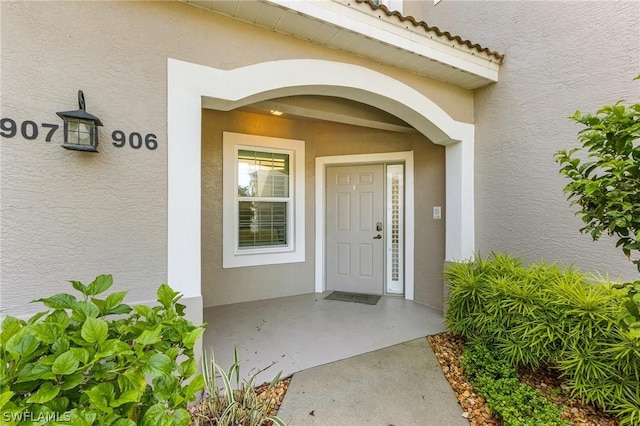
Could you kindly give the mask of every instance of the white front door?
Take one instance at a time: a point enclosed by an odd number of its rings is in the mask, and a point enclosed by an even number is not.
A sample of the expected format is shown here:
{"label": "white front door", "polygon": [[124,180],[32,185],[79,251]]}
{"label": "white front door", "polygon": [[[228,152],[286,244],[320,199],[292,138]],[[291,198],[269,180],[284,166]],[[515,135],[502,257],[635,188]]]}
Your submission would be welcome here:
{"label": "white front door", "polygon": [[383,294],[385,233],[383,228],[384,220],[384,165],[362,165],[353,166],[327,167],[326,178],[326,245],[327,289],[361,293]]}

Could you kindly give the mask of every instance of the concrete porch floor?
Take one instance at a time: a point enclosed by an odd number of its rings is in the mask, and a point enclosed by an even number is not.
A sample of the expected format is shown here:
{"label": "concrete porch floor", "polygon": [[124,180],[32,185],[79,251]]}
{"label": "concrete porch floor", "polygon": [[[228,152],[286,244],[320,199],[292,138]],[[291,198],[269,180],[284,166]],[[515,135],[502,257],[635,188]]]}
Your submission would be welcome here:
{"label": "concrete porch floor", "polygon": [[397,297],[383,296],[376,305],[324,300],[330,292],[320,294],[310,294],[204,308],[204,321],[208,324],[203,339],[203,349],[209,352],[214,350],[216,362],[226,370],[232,363],[234,345],[238,350],[242,376],[246,378],[268,367],[256,377],[256,384],[268,382],[280,371],[284,377],[303,370],[362,354],[444,331],[442,313],[426,306]]}

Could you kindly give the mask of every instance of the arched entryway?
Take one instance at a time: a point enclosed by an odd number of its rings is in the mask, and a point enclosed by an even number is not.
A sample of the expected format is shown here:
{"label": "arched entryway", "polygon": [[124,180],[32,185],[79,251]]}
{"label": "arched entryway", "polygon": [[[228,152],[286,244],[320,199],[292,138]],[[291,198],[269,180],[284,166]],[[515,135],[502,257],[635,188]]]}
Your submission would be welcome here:
{"label": "arched entryway", "polygon": [[319,60],[287,60],[262,63],[231,70],[224,70],[168,59],[168,196],[167,277],[172,286],[183,294],[189,317],[196,322],[202,321],[201,270],[201,177],[199,165],[201,160],[201,110],[204,98],[210,107],[227,111],[257,102],[279,97],[298,95],[315,95],[341,97],[370,105],[393,114],[411,125],[434,143],[446,146],[446,260],[469,258],[473,252],[473,125],[456,121],[427,97],[404,83],[378,72],[355,65]]}

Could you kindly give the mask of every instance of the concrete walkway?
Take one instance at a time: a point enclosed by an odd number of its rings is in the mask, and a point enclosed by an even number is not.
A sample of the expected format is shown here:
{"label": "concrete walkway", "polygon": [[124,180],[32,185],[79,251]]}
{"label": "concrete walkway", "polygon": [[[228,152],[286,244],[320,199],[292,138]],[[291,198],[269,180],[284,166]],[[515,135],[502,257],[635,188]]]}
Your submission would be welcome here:
{"label": "concrete walkway", "polygon": [[226,369],[233,363],[233,353],[236,346],[241,363],[241,374],[246,378],[267,367],[272,366],[255,377],[255,383],[269,382],[279,372],[285,377],[304,370],[366,353],[444,331],[442,313],[419,303],[397,297],[384,297],[375,305],[326,300],[326,294],[309,294],[212,307],[204,310],[204,319],[208,323],[203,340],[203,349],[215,352],[216,361]]}
{"label": "concrete walkway", "polygon": [[360,425],[401,426],[419,425],[424,426],[469,426],[468,421],[461,416],[463,412],[426,338],[422,338],[298,372],[294,375],[279,412],[278,416],[290,426],[312,425],[335,426],[356,426]]}

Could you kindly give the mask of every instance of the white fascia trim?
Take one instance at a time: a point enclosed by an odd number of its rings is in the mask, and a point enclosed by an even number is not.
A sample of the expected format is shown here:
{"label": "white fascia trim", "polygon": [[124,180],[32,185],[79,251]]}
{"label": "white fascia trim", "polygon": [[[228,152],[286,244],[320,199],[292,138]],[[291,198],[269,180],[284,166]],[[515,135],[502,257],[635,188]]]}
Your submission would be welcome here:
{"label": "white fascia trim", "polygon": [[499,64],[487,58],[482,58],[482,54],[469,52],[428,36],[422,28],[417,28],[413,31],[403,26],[395,25],[359,8],[352,7],[338,1],[310,1],[268,0],[267,2],[322,21],[361,35],[367,38],[402,49],[484,78],[494,82],[498,81]]}
{"label": "white fascia trim", "polygon": [[316,218],[315,229],[316,246],[315,257],[315,293],[321,293],[326,290],[325,266],[325,229],[326,219],[325,215],[326,189],[325,183],[327,166],[351,164],[365,164],[395,162],[404,162],[405,166],[406,191],[405,200],[405,299],[414,300],[414,245],[415,226],[414,215],[414,170],[413,151],[400,152],[348,155],[317,157],[315,164],[315,214]]}

